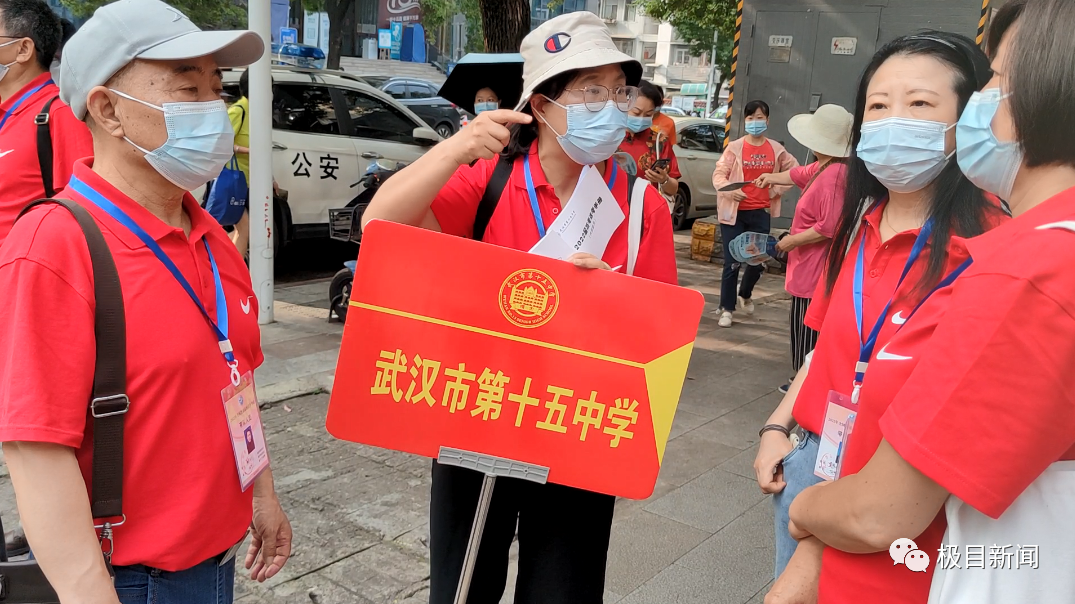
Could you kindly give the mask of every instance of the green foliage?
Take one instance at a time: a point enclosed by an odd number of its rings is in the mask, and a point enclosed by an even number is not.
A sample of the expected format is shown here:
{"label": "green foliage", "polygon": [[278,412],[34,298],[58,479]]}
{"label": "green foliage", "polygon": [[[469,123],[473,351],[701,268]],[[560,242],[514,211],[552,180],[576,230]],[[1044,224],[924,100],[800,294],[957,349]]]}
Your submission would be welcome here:
{"label": "green foliage", "polygon": [[[182,12],[200,27],[207,29],[226,29],[245,28],[247,24],[246,10],[244,6],[240,6],[231,0],[164,0],[169,4]],[[89,17],[98,8],[113,0],[61,0],[61,3],[79,17]]]}
{"label": "green foliage", "polygon": [[724,79],[728,78],[730,73],[735,24],[736,0],[639,0],[646,14],[656,19],[669,22],[678,32],[680,37],[691,46],[691,54],[708,56],[711,52],[714,32],[718,32],[717,57],[717,66]]}
{"label": "green foliage", "polygon": [[454,15],[461,13],[467,18],[467,52],[481,52],[484,47],[480,12],[478,0],[421,0],[422,22],[427,31],[427,35],[431,36],[444,25],[450,24]]}
{"label": "green foliage", "polygon": [[422,23],[425,28],[428,35],[431,35],[445,25],[450,23],[453,17],[458,11],[458,0],[421,0]]}

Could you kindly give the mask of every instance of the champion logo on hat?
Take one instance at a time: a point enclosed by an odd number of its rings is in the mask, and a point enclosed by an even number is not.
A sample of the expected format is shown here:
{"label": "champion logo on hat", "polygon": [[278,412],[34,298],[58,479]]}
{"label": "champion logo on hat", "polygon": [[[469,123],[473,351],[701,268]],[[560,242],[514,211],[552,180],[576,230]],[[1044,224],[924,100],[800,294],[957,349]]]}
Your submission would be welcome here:
{"label": "champion logo on hat", "polygon": [[546,51],[550,53],[557,53],[565,49],[571,43],[571,36],[563,32],[554,34],[546,39],[544,46]]}

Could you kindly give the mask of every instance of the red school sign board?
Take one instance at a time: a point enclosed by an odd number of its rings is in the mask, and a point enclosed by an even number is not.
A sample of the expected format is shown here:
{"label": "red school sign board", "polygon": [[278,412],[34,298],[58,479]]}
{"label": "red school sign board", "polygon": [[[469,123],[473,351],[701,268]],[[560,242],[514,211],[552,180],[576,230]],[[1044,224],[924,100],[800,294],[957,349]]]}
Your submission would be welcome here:
{"label": "red school sign board", "polygon": [[704,304],[700,292],[610,272],[581,269],[565,262],[397,224],[375,221],[364,234],[326,424],[335,438],[436,458],[442,446],[549,467],[549,482],[641,500],[651,495],[660,468]]}

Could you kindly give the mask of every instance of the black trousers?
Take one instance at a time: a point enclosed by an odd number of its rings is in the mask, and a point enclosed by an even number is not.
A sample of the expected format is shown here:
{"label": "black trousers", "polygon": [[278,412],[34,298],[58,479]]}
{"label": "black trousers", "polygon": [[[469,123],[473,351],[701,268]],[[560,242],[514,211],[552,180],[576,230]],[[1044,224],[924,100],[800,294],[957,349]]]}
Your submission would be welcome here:
{"label": "black trousers", "polygon": [[[741,264],[734,261],[729,250],[731,241],[745,232],[770,233],[771,218],[768,209],[759,209],[755,210],[739,210],[735,225],[720,224],[724,258],[721,286],[720,308],[733,313],[737,305],[736,290]],[[764,271],[764,265],[751,266],[747,265],[737,294],[745,299],[751,299],[754,287]]]}
{"label": "black trousers", "polygon": [[[493,496],[466,604],[498,604],[506,585],[509,549],[518,529],[519,547],[519,565],[515,597],[516,604],[602,604],[607,557],[615,497],[553,484],[542,485],[517,479],[497,478]],[[452,604],[462,569],[465,552],[479,497],[483,475],[472,470],[439,464],[433,461],[430,521],[430,559],[431,571],[430,604]]]}
{"label": "black trousers", "polygon": [[790,331],[791,353],[793,372],[797,373],[804,363],[806,355],[815,348],[820,333],[805,325],[804,321],[811,301],[809,298],[801,298],[793,296],[790,313]]}

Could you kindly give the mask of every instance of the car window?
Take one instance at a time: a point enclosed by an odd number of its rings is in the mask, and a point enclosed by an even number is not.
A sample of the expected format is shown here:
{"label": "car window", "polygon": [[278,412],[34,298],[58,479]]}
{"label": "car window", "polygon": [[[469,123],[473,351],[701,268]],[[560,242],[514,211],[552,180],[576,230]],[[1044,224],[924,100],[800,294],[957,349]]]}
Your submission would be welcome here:
{"label": "car window", "polygon": [[711,151],[715,143],[712,142],[711,129],[708,124],[704,124],[685,128],[679,133],[678,138],[679,146],[686,150],[701,151]]}
{"label": "car window", "polygon": [[353,129],[352,136],[412,144],[414,143],[413,130],[418,126],[398,109],[383,101],[354,90],[341,89],[351,120]]}
{"label": "car window", "polygon": [[429,87],[422,83],[412,82],[407,84],[410,94],[410,98],[414,99],[417,98],[430,98],[434,95]]}
{"label": "car window", "polygon": [[407,88],[404,83],[394,83],[387,86],[384,90],[389,94],[395,98],[400,99],[406,98],[406,92]]}
{"label": "car window", "polygon": [[713,136],[710,141],[710,151],[717,153],[722,153],[724,149],[725,133],[724,129],[720,127],[714,126],[712,129]]}
{"label": "car window", "polygon": [[229,103],[233,103],[239,100],[242,96],[239,84],[237,83],[226,83],[223,85],[224,91],[222,98]]}
{"label": "car window", "polygon": [[341,134],[329,88],[317,85],[297,84],[279,84],[274,86],[273,111],[273,127],[277,129],[318,134]]}

